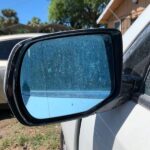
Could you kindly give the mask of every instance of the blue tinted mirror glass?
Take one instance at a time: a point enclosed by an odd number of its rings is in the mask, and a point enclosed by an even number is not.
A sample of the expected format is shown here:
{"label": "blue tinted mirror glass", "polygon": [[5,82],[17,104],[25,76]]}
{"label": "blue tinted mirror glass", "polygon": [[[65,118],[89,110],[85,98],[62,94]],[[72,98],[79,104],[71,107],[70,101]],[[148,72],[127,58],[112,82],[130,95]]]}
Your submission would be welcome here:
{"label": "blue tinted mirror glass", "polygon": [[107,53],[108,49],[108,44],[111,45],[111,38],[107,35],[81,35],[79,36],[73,36],[46,40],[37,42],[29,47],[25,54],[22,64],[21,68],[20,81],[20,85],[22,97],[25,106],[29,113],[34,117],[40,119],[51,118],[69,115],[83,112],[88,110],[92,108],[104,100],[110,95],[111,91],[111,81],[110,72]]}

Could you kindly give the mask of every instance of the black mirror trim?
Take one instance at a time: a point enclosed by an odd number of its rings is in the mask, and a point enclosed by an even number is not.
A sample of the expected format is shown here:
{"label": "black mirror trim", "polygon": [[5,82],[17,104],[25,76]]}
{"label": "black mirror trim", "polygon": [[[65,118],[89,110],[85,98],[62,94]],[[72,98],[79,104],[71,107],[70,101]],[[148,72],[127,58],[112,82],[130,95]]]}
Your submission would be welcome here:
{"label": "black mirror trim", "polygon": [[[80,30],[61,32],[46,35],[38,37],[25,40],[17,44],[13,49],[11,54],[9,58],[7,69],[5,77],[5,82],[4,87],[8,102],[14,114],[21,123],[23,124],[32,126],[33,125],[39,125],[48,123],[52,123],[70,120],[70,119],[74,119],[84,117],[96,112],[99,109],[107,104],[111,101],[119,94],[121,85],[122,60],[122,39],[120,31],[113,29],[89,29],[87,30]],[[48,119],[36,119],[31,116],[27,111],[23,104],[24,103],[19,100],[22,99],[20,88],[20,70],[23,57],[28,47],[34,43],[38,41],[42,41],[44,40],[57,38],[64,37],[79,35],[86,35],[89,34],[107,34],[111,36],[113,44],[113,52],[114,62],[115,66],[113,72],[115,78],[114,85],[115,83],[115,88],[112,92],[109,97],[96,106],[89,110],[85,112],[66,116],[59,117]]]}

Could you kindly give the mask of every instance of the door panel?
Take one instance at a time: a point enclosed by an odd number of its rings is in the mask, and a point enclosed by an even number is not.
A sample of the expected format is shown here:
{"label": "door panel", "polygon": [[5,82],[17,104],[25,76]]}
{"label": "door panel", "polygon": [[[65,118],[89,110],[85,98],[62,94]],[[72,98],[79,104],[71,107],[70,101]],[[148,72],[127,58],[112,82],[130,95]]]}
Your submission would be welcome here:
{"label": "door panel", "polygon": [[80,129],[79,150],[87,149],[85,150],[145,150],[149,149],[150,145],[150,128],[149,130],[150,124],[150,111],[140,105],[131,101],[113,110],[88,117],[82,120],[81,131]]}
{"label": "door panel", "polygon": [[69,150],[77,150],[78,144],[78,138],[80,127],[81,120],[72,120],[74,121],[69,121],[62,123],[61,124],[62,129],[65,141],[66,149]]}
{"label": "door panel", "polygon": [[95,128],[96,115],[90,115],[92,116],[82,119],[80,131],[79,142],[79,150],[93,150],[93,136],[95,131],[94,127]]}

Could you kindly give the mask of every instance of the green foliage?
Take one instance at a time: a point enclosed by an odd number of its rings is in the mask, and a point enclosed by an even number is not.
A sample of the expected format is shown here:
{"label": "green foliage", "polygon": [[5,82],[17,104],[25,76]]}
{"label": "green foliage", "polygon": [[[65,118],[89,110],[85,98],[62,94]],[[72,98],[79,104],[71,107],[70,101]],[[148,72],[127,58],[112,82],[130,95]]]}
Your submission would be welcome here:
{"label": "green foliage", "polygon": [[0,16],[0,28],[4,27],[3,26],[4,18],[3,16]]}
{"label": "green foliage", "polygon": [[108,3],[109,0],[51,0],[51,2],[49,6],[49,19],[50,21],[62,24],[66,24],[68,23],[74,28],[84,28],[95,27],[97,26],[96,21],[100,14],[101,13],[99,9],[100,9],[101,4],[106,3]]}

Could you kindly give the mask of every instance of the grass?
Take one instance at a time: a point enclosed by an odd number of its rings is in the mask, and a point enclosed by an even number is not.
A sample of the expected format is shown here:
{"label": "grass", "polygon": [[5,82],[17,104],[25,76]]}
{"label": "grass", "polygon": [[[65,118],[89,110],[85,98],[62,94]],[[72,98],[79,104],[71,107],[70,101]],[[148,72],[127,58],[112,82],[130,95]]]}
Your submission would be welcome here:
{"label": "grass", "polygon": [[20,149],[29,150],[59,150],[60,148],[60,125],[58,124],[49,125],[45,126],[35,127],[27,127],[22,125],[17,121],[13,118],[14,119],[9,119],[8,123],[2,125],[2,123],[0,120],[0,127],[3,127],[3,132],[0,132],[0,150],[16,150]]}

